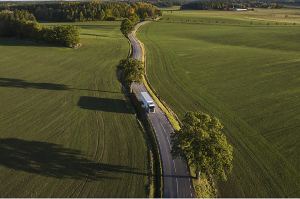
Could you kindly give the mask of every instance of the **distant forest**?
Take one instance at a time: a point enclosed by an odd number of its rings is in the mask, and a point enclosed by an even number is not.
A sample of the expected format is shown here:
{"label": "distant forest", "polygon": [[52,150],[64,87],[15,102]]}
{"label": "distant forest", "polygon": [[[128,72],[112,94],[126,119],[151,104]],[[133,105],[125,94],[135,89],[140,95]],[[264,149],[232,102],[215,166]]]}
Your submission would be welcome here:
{"label": "distant forest", "polygon": [[182,6],[182,9],[220,9],[225,10],[229,8],[262,8],[280,8],[285,5],[292,6],[299,6],[300,4],[300,0],[150,0],[148,1],[159,7],[161,7]]}
{"label": "distant forest", "polygon": [[234,1],[214,0],[201,0],[199,1],[193,1],[182,5],[180,9],[186,10],[190,9],[197,10],[211,10],[209,9],[218,10],[230,10],[236,8],[282,8],[283,6],[281,3],[273,1],[256,0],[246,1],[232,0]]}
{"label": "distant forest", "polygon": [[107,2],[93,1],[91,2],[65,2],[49,3],[45,2],[41,3],[34,3],[12,4],[4,3],[0,4],[0,10],[26,10],[34,14],[35,18],[40,21],[68,22],[77,21],[107,20],[114,20],[118,18],[128,18],[134,15],[139,17],[140,19],[144,19],[150,17],[155,17],[162,14],[156,7],[149,3],[145,3],[139,2],[135,3],[117,2]]}

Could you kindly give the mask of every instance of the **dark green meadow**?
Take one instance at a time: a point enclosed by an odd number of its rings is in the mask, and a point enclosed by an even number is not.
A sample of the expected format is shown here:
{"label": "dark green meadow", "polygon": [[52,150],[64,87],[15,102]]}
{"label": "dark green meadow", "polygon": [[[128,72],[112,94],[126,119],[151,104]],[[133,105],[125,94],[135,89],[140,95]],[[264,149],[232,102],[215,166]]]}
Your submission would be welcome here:
{"label": "dark green meadow", "polygon": [[300,160],[299,156],[300,148],[300,46],[300,10],[262,10],[258,9],[253,12],[193,11],[165,11],[162,19],[158,22],[151,23],[142,28],[138,36],[145,45],[147,58],[147,74],[151,84],[159,94],[181,118],[186,111],[201,110],[212,114],[220,118],[225,127],[225,132],[234,147],[234,168],[230,179],[225,183],[219,183],[219,194],[223,197],[299,197],[300,193]]}
{"label": "dark green meadow", "polygon": [[0,183],[0,197],[147,197],[148,175],[148,160],[146,143],[143,134],[137,123],[132,106],[125,99],[116,75],[116,67],[119,61],[127,56],[129,47],[128,43],[119,30],[120,22],[86,22],[75,24],[81,27],[81,47],[77,49],[50,46],[27,41],[0,38]]}

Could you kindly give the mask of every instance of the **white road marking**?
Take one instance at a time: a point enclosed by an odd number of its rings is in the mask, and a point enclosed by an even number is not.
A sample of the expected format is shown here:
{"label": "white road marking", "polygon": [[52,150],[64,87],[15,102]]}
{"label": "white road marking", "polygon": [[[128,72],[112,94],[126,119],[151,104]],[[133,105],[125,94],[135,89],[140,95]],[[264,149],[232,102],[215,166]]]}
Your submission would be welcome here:
{"label": "white road marking", "polygon": [[167,136],[167,140],[170,148],[171,148],[171,144],[169,138]]}
{"label": "white road marking", "polygon": [[167,140],[169,145],[170,149],[172,148],[171,145],[169,138],[165,129],[161,123],[159,123],[165,133],[166,137]]}
{"label": "white road marking", "polygon": [[[166,138],[170,148],[171,150],[170,133],[174,132],[173,128],[170,122],[160,108],[158,108],[154,118],[150,118],[154,131],[156,135],[159,146],[159,148],[165,149],[167,153],[170,153],[166,147],[162,147],[161,142],[160,144],[159,138],[160,136],[164,136]],[[140,23],[135,27],[134,31],[130,34],[129,35],[129,39],[132,44],[132,53],[133,57],[139,60],[143,60],[143,57],[145,60],[144,49],[141,47],[144,46],[143,43],[136,38],[136,33],[139,27],[145,23]],[[147,91],[146,90],[143,84],[139,84],[135,85],[134,83],[134,87],[138,92],[145,91]],[[162,135],[158,135],[158,132],[155,131],[155,123],[158,122],[162,129],[163,130]],[[179,197],[179,189],[178,178],[175,177],[176,183],[176,189],[177,197]],[[191,184],[192,182],[190,178],[190,187],[191,193],[190,191],[190,196],[193,197],[193,193]],[[171,158],[175,172],[176,173],[177,173],[175,163],[175,161]],[[189,174],[188,169],[186,164],[185,163],[187,174]],[[170,156],[167,156],[169,161],[170,161]],[[166,127],[168,131],[166,131],[165,127]],[[167,126],[164,127],[163,124]],[[162,140],[164,144],[164,142],[166,141]],[[162,163],[163,163],[164,166],[164,160]],[[171,166],[170,162],[169,162],[170,166]]]}
{"label": "white road marking", "polygon": [[176,169],[175,162],[176,161],[172,160],[173,162],[173,167],[174,165],[175,174],[177,172]]}
{"label": "white road marking", "polygon": [[179,197],[179,194],[178,181],[176,177],[176,185],[177,193],[177,197]]}

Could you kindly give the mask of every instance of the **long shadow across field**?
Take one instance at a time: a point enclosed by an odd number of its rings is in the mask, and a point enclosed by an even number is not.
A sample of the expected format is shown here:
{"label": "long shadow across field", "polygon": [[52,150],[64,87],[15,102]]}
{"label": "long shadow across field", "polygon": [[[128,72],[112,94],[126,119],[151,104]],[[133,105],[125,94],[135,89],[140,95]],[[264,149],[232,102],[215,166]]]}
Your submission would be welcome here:
{"label": "long shadow across field", "polygon": [[24,88],[24,89],[31,88],[38,89],[57,90],[69,90],[68,86],[64,85],[65,84],[47,83],[41,83],[29,82],[21,79],[5,78],[0,78],[0,87],[5,87]]}
{"label": "long shadow across field", "polygon": [[68,86],[64,84],[51,83],[39,82],[31,82],[24,80],[20,79],[8,78],[1,78],[0,76],[0,87],[10,87],[15,88],[32,89],[36,89],[55,90],[76,90],[91,91],[107,93],[122,93],[118,91],[111,91],[95,89],[81,88],[73,88]]}
{"label": "long shadow across field", "polygon": [[138,175],[147,175],[147,173],[137,171],[137,169],[132,167],[108,164],[95,162],[84,157],[80,151],[62,147],[64,146],[46,142],[34,141],[30,141],[14,138],[7,138],[5,139],[0,139],[0,165],[8,168],[41,175],[51,177],[61,178],[82,179],[96,180],[105,179],[116,179],[118,178],[111,175],[115,173],[126,173]]}
{"label": "long shadow across field", "polygon": [[49,44],[45,42],[39,42],[30,40],[16,39],[18,38],[8,37],[0,37],[0,46],[26,46],[43,47],[61,47],[53,44]]}
{"label": "long shadow across field", "polygon": [[81,96],[79,100],[77,105],[81,108],[91,110],[101,111],[108,112],[123,113],[134,114],[134,111],[129,107],[127,102],[125,100],[119,99],[104,98],[85,96]]}

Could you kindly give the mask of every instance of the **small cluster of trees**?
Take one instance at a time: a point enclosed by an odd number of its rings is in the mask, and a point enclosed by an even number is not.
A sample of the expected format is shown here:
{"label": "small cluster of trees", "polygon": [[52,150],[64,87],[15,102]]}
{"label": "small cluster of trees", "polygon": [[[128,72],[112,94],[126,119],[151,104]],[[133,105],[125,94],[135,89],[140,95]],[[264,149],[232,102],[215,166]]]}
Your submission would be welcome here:
{"label": "small cluster of trees", "polygon": [[27,11],[21,11],[15,10],[17,11],[0,11],[0,36],[12,37],[16,37],[22,39],[29,39],[37,41],[43,41],[48,43],[60,45],[68,47],[76,47],[79,43],[79,31],[77,27],[68,25],[66,26],[47,26],[41,25],[37,23],[35,18],[32,14]]}
{"label": "small cluster of trees", "polygon": [[120,29],[124,36],[127,37],[130,32],[134,29],[135,23],[130,20],[130,19],[127,18],[123,20],[121,24]]}
{"label": "small cluster of trees", "polygon": [[61,25],[63,26],[44,27],[41,29],[43,30],[41,35],[45,42],[52,43],[68,47],[72,47],[73,48],[78,46],[80,42],[79,37],[79,31],[77,27],[76,26],[68,25]]}
{"label": "small cluster of trees", "polygon": [[123,78],[125,82],[129,87],[132,82],[141,82],[143,78],[144,71],[144,67],[141,61],[132,58],[128,58],[128,59],[121,60],[118,67],[123,73]]}
{"label": "small cluster of trees", "polygon": [[275,2],[266,1],[262,0],[246,1],[230,0],[232,1],[217,0],[213,0],[207,1],[209,0],[206,0],[202,1],[193,1],[182,5],[180,9],[187,10],[231,10],[235,8],[279,8],[283,7],[279,4]]}
{"label": "small cluster of trees", "polygon": [[129,33],[133,30],[135,25],[139,22],[146,19],[149,16],[146,14],[144,14],[142,18],[137,15],[136,13],[132,13],[128,18],[123,19],[123,20],[120,27],[121,32],[123,33],[125,37],[127,37]]}
{"label": "small cluster of trees", "polygon": [[184,117],[180,131],[176,132],[172,135],[172,152],[174,156],[179,157],[186,157],[189,164],[196,169],[196,174],[198,179],[200,176],[200,172],[207,175],[211,175],[219,179],[226,181],[232,169],[233,153],[233,148],[227,141],[226,137],[222,132],[223,126],[218,119],[207,114],[200,112],[188,112]]}
{"label": "small cluster of trees", "polygon": [[117,18],[129,18],[135,14],[141,19],[149,17],[154,17],[161,14],[160,10],[159,10],[154,6],[152,4],[140,2],[133,3],[119,2],[108,2],[93,1],[89,2],[75,2],[43,3],[27,4],[0,6],[0,9],[19,10],[26,10],[34,14],[38,21],[81,21],[104,20],[114,20]]}

